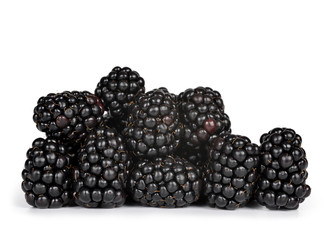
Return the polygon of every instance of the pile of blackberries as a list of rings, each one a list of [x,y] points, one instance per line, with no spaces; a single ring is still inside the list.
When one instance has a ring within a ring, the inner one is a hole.
[[[27,152],[27,158],[22,175],[22,186],[27,203],[38,208],[52,208],[77,205],[85,207],[111,208],[121,206],[128,200],[147,206],[160,207],[184,207],[197,202],[206,202],[211,206],[227,209],[235,209],[246,205],[253,200],[271,209],[295,209],[311,194],[311,189],[306,183],[308,165],[305,152],[301,145],[302,139],[294,130],[286,128],[276,128],[262,135],[259,146],[251,142],[249,138],[231,133],[231,122],[225,111],[224,103],[219,92],[207,87],[188,89],[178,95],[171,93],[164,87],[145,92],[145,83],[138,73],[127,67],[116,67],[98,83],[94,94],[86,91],[67,91],[60,93],[51,93],[39,99],[34,110],[33,119],[38,129],[46,134],[46,138],[39,138],[33,141],[32,146]]]

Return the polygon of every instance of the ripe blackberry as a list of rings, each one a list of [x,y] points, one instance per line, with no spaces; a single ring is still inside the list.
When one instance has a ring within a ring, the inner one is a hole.
[[[70,202],[71,196],[70,161],[71,160],[64,145],[53,139],[49,138],[46,139],[38,138],[33,141],[32,147],[26,152],[27,159],[25,163],[25,167],[22,173],[23,182],[22,183],[22,189],[25,193],[25,197],[28,204],[38,208],[56,208],[64,206]]]
[[[43,132],[46,132],[47,136],[72,142],[75,141],[80,141],[85,137],[86,133],[98,125],[102,120],[102,115],[104,112],[104,108],[99,98],[92,94],[86,91],[82,92],[74,91],[71,92],[67,91],[58,94],[50,93],[45,97],[41,97],[38,101],[37,105],[34,109],[33,119],[38,129]]]
[[[231,132],[230,128],[231,124],[228,115],[224,113],[224,106],[223,101],[219,92],[215,91],[210,88],[199,87],[195,89],[188,89],[180,94],[178,98],[180,107],[179,108],[184,129],[185,135],[185,140],[188,145],[192,147],[206,145],[209,140],[213,134],[219,134],[224,131]]]
[[[115,67],[107,76],[103,77],[97,85],[97,87],[95,90],[95,95],[99,97],[103,101],[105,108],[109,112],[112,117],[120,120],[125,118],[127,114],[128,107],[130,102],[134,101],[135,97],[139,94],[145,92],[145,83],[143,78],[136,72],[127,67],[122,68],[120,67]]]
[[[205,185],[204,193],[207,197],[209,204],[216,207],[232,210],[244,206],[252,199],[256,185],[256,181],[258,177],[259,153],[259,147],[251,142],[248,138],[240,135],[224,134],[214,139],[209,149],[209,156],[206,175],[204,179]]]
[[[297,209],[302,202],[311,194],[311,188],[306,183],[306,181],[308,174],[306,170],[308,163],[304,149],[301,147],[302,139],[294,130],[286,128],[276,128],[262,135],[260,140],[261,144],[261,149],[260,160],[261,166],[260,177],[256,194],[256,198],[259,203],[271,209],[277,209],[281,208],[290,209]]]
[[[177,156],[171,155],[165,157],[161,157],[151,160],[143,159],[136,164],[133,171],[128,180],[128,188],[131,195],[134,200],[141,203],[142,205],[156,207],[166,207],[170,208],[187,206],[198,200],[201,190],[201,180],[198,172],[195,166],[187,161]]]
[[[127,152],[121,136],[113,129],[108,127],[100,126],[89,134],[85,140],[78,156],[79,166],[73,170],[74,181],[73,194],[74,195],[76,204],[86,207],[94,207],[111,208],[120,206],[124,204],[126,197],[125,189],[127,178],[132,162]]]
[[[134,155],[140,157],[155,158],[159,156],[165,156],[175,152],[179,144],[182,137],[182,133],[183,129],[179,120],[178,108],[173,95],[168,92],[164,87],[160,89],[156,89],[145,94],[140,95],[130,107],[129,111],[130,113],[127,125],[123,132],[127,140],[128,145]]]

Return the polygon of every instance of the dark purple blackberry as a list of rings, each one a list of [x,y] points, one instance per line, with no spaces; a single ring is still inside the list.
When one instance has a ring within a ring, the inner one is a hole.
[[[157,158],[153,160],[148,160],[146,159],[142,160],[136,164],[133,171],[128,180],[128,188],[133,200],[142,204],[142,205],[156,207],[165,207],[170,208],[187,206],[198,200],[201,190],[201,180],[198,171],[194,165],[178,156],[170,155],[171,156]]]
[[[169,93],[166,89],[162,88],[148,92],[137,97],[134,103],[130,106],[129,110],[130,116],[129,114],[127,125],[123,132],[132,153],[137,157],[141,157],[154,158],[167,155],[175,152],[179,144],[183,134],[182,135],[183,128],[179,120],[178,108],[173,95]]]
[[[207,144],[212,135],[216,134],[217,135],[224,131],[229,132],[231,124],[228,115],[224,113],[224,106],[223,101],[219,92],[215,91],[210,88],[199,87],[195,89],[188,89],[180,94],[178,98],[180,107],[179,108],[181,118],[184,128],[185,138],[186,144],[192,147],[199,146]]]
[[[71,142],[76,141],[81,141],[90,130],[98,126],[101,121],[104,110],[103,106],[99,98],[92,94],[86,91],[82,92],[74,91],[70,92],[66,91],[62,93],[52,94],[54,93],[49,94],[45,97],[41,97],[38,101],[37,105],[34,109],[33,119],[37,127],[40,131],[45,132],[47,136]]]
[[[78,156],[79,163],[78,168],[75,168],[73,172],[74,179],[73,194],[75,198],[75,203],[81,206],[88,207],[94,207],[111,208],[120,206],[124,204],[126,197],[125,188],[127,179],[132,163],[124,144],[121,136],[112,128],[101,126],[90,133],[85,140],[85,141]]]
[[[49,138],[45,139],[39,138],[33,141],[32,147],[26,152],[27,159],[25,163],[25,167],[22,173],[23,182],[22,183],[22,189],[25,193],[25,196],[27,203],[34,207],[41,208],[56,208],[64,206],[70,202],[71,196],[70,160],[71,160],[64,145],[53,139]]]
[[[135,97],[139,94],[145,92],[145,86],[144,79],[136,72],[127,67],[122,68],[120,67],[115,67],[109,74],[101,79],[96,88],[95,93],[103,102],[106,110],[110,113],[111,117],[120,120],[126,117],[129,104],[134,101]]]
[[[244,206],[252,199],[256,188],[256,182],[258,177],[259,153],[259,147],[251,142],[247,137],[229,134],[224,134],[214,139],[209,149],[209,157],[204,182],[205,182],[204,193],[207,198],[210,205],[219,208],[223,208],[231,210]]]
[[[261,149],[260,161],[261,165],[260,172],[260,177],[256,194],[256,198],[259,203],[271,209],[277,209],[281,208],[288,209],[297,209],[302,202],[311,194],[311,188],[305,183],[308,176],[307,170],[308,163],[304,149],[301,147],[302,139],[294,130],[286,128],[276,128],[262,135],[260,139],[261,145]]]

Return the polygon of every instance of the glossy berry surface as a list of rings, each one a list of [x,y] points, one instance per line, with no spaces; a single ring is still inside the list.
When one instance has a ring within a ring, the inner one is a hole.
[[[118,120],[122,120],[126,117],[129,104],[133,101],[138,94],[145,92],[145,83],[143,78],[136,72],[127,67],[115,67],[107,76],[103,77],[97,85],[97,87],[95,90],[95,95],[99,97],[103,101],[105,108],[109,112],[112,117]]]
[[[271,209],[278,209],[282,208],[287,209],[297,209],[302,202],[311,194],[311,188],[305,183],[308,176],[307,170],[308,163],[304,149],[301,147],[302,139],[294,130],[286,128],[276,128],[264,134],[260,137],[261,147],[261,153],[260,158],[261,168],[260,177],[256,194],[256,198],[259,203]]]
[[[52,137],[57,139],[61,139],[65,141],[76,142],[81,141],[89,131],[96,127],[101,123],[104,110],[103,104],[98,97],[86,91],[82,92],[74,91],[70,92],[67,91],[55,94],[51,93],[46,96],[39,99],[37,105],[34,109],[33,119],[36,125],[39,130],[46,133],[48,137]]]
[[[154,158],[174,153],[178,147],[182,137],[183,128],[180,122],[179,117],[178,107],[175,101],[175,97],[164,88],[159,88],[141,95],[140,95],[130,107],[128,112],[130,113],[127,124],[124,130],[124,136],[127,140],[127,143],[133,155],[139,158],[143,157],[150,158]]]
[[[224,134],[214,139],[209,149],[209,156],[204,181],[205,182],[204,193],[210,205],[219,208],[223,208],[231,210],[245,206],[253,197],[256,186],[256,181],[258,177],[259,155],[259,147],[251,142],[248,138],[240,135]]]
[[[88,135],[78,155],[78,167],[73,170],[73,177],[74,181],[73,188],[73,194],[75,199],[75,203],[84,207],[92,207],[111,208],[123,205],[126,199],[126,195],[125,188],[128,174],[132,166],[131,160],[123,142],[122,137],[115,131],[117,130],[108,127],[100,126]]]
[[[34,207],[41,208],[56,208],[64,206],[70,202],[71,196],[71,179],[70,175],[71,159],[66,150],[65,146],[58,142],[57,140],[49,138],[45,139],[39,138],[33,141],[32,147],[26,152],[27,159],[25,163],[25,167],[22,173],[23,182],[22,183],[22,189],[25,193],[25,198],[28,204]]]
[[[184,136],[186,144],[192,147],[206,145],[207,143],[214,134],[219,134],[222,132],[231,132],[230,128],[231,124],[228,115],[224,111],[224,104],[222,99],[220,93],[210,88],[199,87],[194,89],[189,89],[179,94],[178,100],[179,102],[179,109],[184,129]]]
[[[171,155],[166,157],[149,160],[146,159],[142,160],[136,164],[132,173],[128,181],[128,188],[133,200],[145,206],[174,208],[177,207],[185,207],[198,200],[201,192],[201,180],[198,171],[194,165],[178,156]]]

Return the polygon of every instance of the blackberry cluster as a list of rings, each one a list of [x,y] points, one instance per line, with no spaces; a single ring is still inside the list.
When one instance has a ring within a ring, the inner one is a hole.
[[[126,197],[125,189],[126,185],[127,177],[132,166],[131,158],[126,150],[122,137],[118,134],[116,130],[108,127],[101,126],[88,135],[78,155],[78,168],[74,168],[73,175],[74,183],[73,194],[75,199],[75,203],[81,206],[88,207],[94,207],[111,208],[120,206],[124,204]]]
[[[178,108],[173,95],[168,92],[166,88],[159,88],[141,95],[132,104],[129,109],[129,116],[127,125],[123,132],[127,140],[127,143],[133,155],[139,158],[154,158],[162,156],[166,156],[175,152],[181,140],[183,129],[180,122]]]
[[[201,192],[201,180],[198,169],[191,163],[177,156],[171,155],[170,156],[157,158],[154,160],[150,160],[144,159],[137,163],[128,181],[128,187],[134,201],[139,202],[143,205],[155,207],[165,207],[169,208],[176,207],[184,207],[198,200]]]
[[[34,109],[33,119],[36,125],[39,130],[46,133],[48,137],[53,137],[64,141],[77,142],[82,140],[90,130],[96,127],[101,123],[104,110],[103,104],[99,98],[92,94],[86,91],[82,92],[74,91],[70,92],[66,91],[64,92],[55,94],[51,93],[46,96],[39,99],[37,105]]]
[[[49,138],[45,139],[39,138],[34,140],[32,146],[27,152],[27,159],[25,163],[25,167],[22,173],[23,182],[22,183],[22,189],[25,193],[25,197],[28,204],[38,208],[56,208],[64,206],[70,202],[71,196],[71,179],[70,174],[71,160],[64,145],[60,144],[57,140]]]
[[[231,134],[231,122],[225,111],[224,103],[219,92],[207,87],[190,88],[177,95],[162,87],[146,92],[144,79],[136,72],[127,67],[114,67],[110,73],[99,81],[93,95],[87,91],[67,91],[60,93],[51,93],[40,98],[34,110],[33,119],[37,127],[47,138],[37,138],[27,153],[27,158],[22,175],[22,186],[27,203],[38,208],[55,208],[73,204],[89,208],[111,208],[122,206],[127,200],[134,201],[145,206],[174,208],[172,207],[184,207],[196,202],[207,202],[210,206],[226,209],[234,209],[244,206],[252,199],[271,209],[296,209],[312,191],[306,183],[308,175],[306,153],[301,146],[302,138],[291,129],[276,128],[262,135],[260,148],[246,137]]]
[[[276,128],[262,135],[260,140],[261,144],[261,172],[256,195],[256,199],[260,204],[272,209],[277,209],[281,208],[290,209],[297,209],[302,202],[311,194],[311,188],[305,183],[308,176],[307,170],[308,163],[304,149],[301,147],[302,139],[294,130],[286,128]]]
[[[97,85],[97,87],[95,90],[95,95],[102,99],[106,110],[110,113],[111,116],[119,121],[125,119],[128,114],[128,107],[130,103],[134,101],[135,97],[139,94],[145,92],[145,86],[144,79],[136,72],[127,67],[115,67],[107,76],[103,77]]]
[[[259,147],[251,142],[248,138],[240,135],[225,134],[214,139],[210,148],[206,175],[204,179],[205,184],[205,188],[204,192],[208,199],[209,205],[217,207],[232,210],[246,205],[252,199],[256,186],[256,181],[258,177],[259,153]]]
[[[207,144],[211,137],[215,134],[219,134],[223,132],[231,132],[230,128],[231,124],[228,115],[224,113],[224,104],[219,92],[215,91],[210,88],[199,87],[194,89],[188,89],[180,94],[178,98],[179,100],[181,117],[184,128],[185,137],[184,140],[188,146],[195,147]]]

